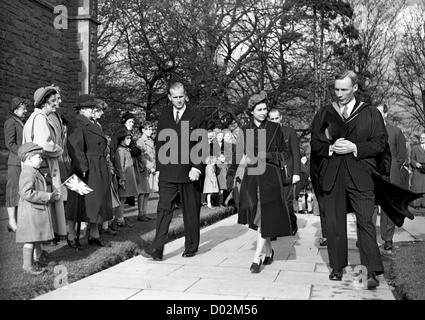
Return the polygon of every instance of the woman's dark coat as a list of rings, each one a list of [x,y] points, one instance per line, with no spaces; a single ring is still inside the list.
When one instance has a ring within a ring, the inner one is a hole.
[[[75,174],[87,184],[94,191],[86,195],[82,196],[70,190],[66,209],[66,216],[67,220],[76,221],[88,221],[92,223],[113,219],[112,204],[110,186],[111,183],[107,161],[107,140],[101,127],[81,115],[77,115],[74,119],[70,120],[68,126],[68,138],[67,143],[69,155],[71,159],[70,170],[70,175]],[[86,172],[86,177],[83,179],[83,172]]]
[[[227,175],[227,179],[233,179],[243,154],[247,155],[251,162],[245,169],[245,173],[241,185],[238,218],[238,223],[243,224],[248,224],[253,230],[258,228],[253,222],[256,215],[258,202],[261,204],[261,231],[262,237],[275,237],[291,235],[291,226],[288,208],[284,197],[283,188],[280,172],[277,161],[280,153],[284,159],[289,159],[289,149],[285,142],[283,134],[278,124],[265,120],[259,128],[252,122],[241,128],[232,157],[232,163],[229,168]],[[266,137],[266,143],[260,139],[259,129],[265,129]],[[258,165],[254,162],[257,155],[259,156]],[[259,187],[260,202],[258,200],[257,191]],[[261,151],[266,153],[261,155]]]

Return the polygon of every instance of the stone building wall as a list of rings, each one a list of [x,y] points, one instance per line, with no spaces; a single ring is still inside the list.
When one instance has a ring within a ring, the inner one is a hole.
[[[0,203],[3,200],[6,180],[7,164],[7,151],[4,140],[4,124],[11,99],[16,96],[27,98],[33,102],[33,93],[40,87],[52,84],[60,86],[63,99],[63,107],[58,111],[65,114],[73,112],[69,107],[74,104],[77,96],[84,93],[94,94],[96,89],[96,63],[97,55],[96,51],[97,21],[97,0],[1,0],[0,5]],[[67,13],[67,20],[59,15]],[[32,109],[29,109],[27,115],[31,115]],[[66,10],[59,11],[59,7]]]

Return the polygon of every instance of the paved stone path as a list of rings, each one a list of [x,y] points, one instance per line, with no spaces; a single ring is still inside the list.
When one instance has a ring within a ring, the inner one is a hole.
[[[279,299],[304,300],[376,300],[395,300],[392,292],[383,276],[379,276],[380,286],[374,290],[364,290],[356,277],[360,262],[358,250],[356,246],[356,229],[354,215],[348,214],[348,234],[349,264],[341,282],[329,280],[328,254],[326,248],[318,245],[320,234],[320,217],[309,214],[298,214],[299,231],[296,236],[279,238],[272,243],[275,253],[275,259],[271,265],[262,266],[260,274],[252,274],[249,270],[255,249],[256,232],[242,225],[237,225],[237,215],[233,215],[223,220],[201,230],[201,242],[199,251],[194,258],[183,258],[184,239],[180,238],[167,244],[164,251],[164,260],[159,262],[142,256],[137,256],[126,261],[67,286],[37,297],[35,300],[73,299],[128,300],[271,300]],[[413,221],[407,219],[403,228],[396,228],[394,241],[408,241],[418,239],[425,239],[425,217],[416,217]]]

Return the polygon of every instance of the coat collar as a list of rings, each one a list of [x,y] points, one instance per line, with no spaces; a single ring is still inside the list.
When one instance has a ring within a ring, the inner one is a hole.
[[[81,121],[82,121],[85,126],[87,129],[88,130],[96,134],[102,136],[106,141],[106,138],[101,127],[97,124],[91,121],[82,115],[78,113],[77,118]]]
[[[20,118],[13,112],[9,111],[8,113],[8,117],[11,119],[12,119],[16,122],[21,126],[24,127],[24,121]]]

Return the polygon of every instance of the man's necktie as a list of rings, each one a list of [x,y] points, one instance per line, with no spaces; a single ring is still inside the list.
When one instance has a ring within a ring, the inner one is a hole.
[[[347,108],[348,108],[346,104],[343,108],[342,114],[344,118],[345,119],[349,118],[348,117],[348,115]]]
[[[179,115],[179,111],[176,111],[176,115],[175,122],[177,125],[180,119]]]

